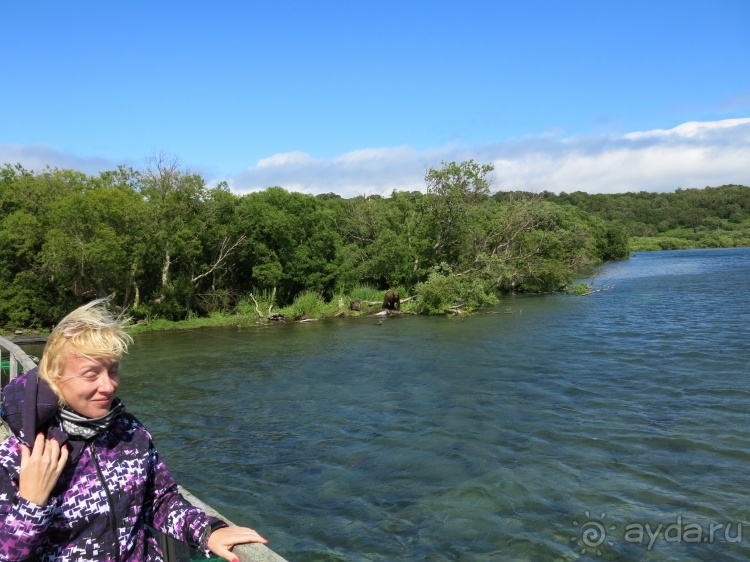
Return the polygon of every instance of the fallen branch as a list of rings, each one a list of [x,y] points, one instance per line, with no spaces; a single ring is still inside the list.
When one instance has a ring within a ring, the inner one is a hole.
[[[590,278],[590,282],[586,284],[588,289],[587,291],[578,295],[579,296],[587,296],[592,294],[609,290],[615,287],[615,284],[607,285],[603,284],[608,280],[606,278],[599,282],[599,277],[602,272],[605,263],[598,267],[595,272]],[[600,288],[593,288],[597,286],[598,284]]]
[[[363,301],[365,300],[359,302],[362,304],[370,306],[379,306],[383,304],[382,301]],[[402,304],[418,298],[419,295],[413,295],[407,298],[401,299],[400,298],[400,303]]]
[[[264,316],[260,309],[259,308],[259,304],[251,292],[249,295],[252,300],[253,300],[256,312],[258,314],[259,318],[264,318]],[[269,309],[269,314],[270,312],[270,307]]]
[[[385,309],[381,311],[370,315],[373,316],[383,317],[388,316],[400,316],[404,314],[404,312],[395,310],[393,310]]]
[[[587,296],[592,294],[609,290],[615,287],[614,283],[613,285],[605,286],[604,286],[598,289],[593,289],[579,295],[577,296]]]
[[[271,315],[271,311],[275,300],[276,287],[274,287],[272,291],[271,297],[270,302],[271,300],[268,310],[269,317]]]

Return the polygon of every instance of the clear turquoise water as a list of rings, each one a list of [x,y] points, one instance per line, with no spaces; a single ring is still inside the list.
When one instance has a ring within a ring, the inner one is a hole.
[[[495,312],[462,319],[412,317],[384,319],[362,318],[247,329],[202,330],[140,335],[125,362],[122,393],[128,407],[151,429],[160,452],[182,484],[236,522],[256,528],[269,538],[269,546],[291,561],[343,560],[422,561],[652,560],[711,561],[750,559],[750,378],[748,374],[750,248],[648,253],[605,267],[599,279],[615,287],[586,297],[556,296],[507,298]]]

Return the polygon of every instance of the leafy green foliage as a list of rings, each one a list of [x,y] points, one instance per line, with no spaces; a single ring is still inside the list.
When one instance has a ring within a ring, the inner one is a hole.
[[[383,300],[383,291],[371,286],[358,286],[351,289],[348,293],[348,297],[352,300],[358,300],[370,302],[379,302]]]
[[[258,309],[265,318],[276,304],[275,291],[262,290],[250,293],[241,297],[236,304],[235,313],[241,316],[245,316],[259,318]]]
[[[314,291],[305,291],[298,296],[291,305],[283,310],[286,315],[294,320],[299,320],[309,318],[314,318],[322,316],[326,308],[326,303],[321,294]]]
[[[437,268],[431,273],[426,281],[417,285],[416,290],[420,297],[417,307],[419,311],[428,314],[463,313],[468,313],[478,308],[496,306],[499,302],[490,282],[479,277],[454,275],[443,266]]]
[[[632,250],[677,249],[695,247],[717,247],[748,246],[750,239],[750,188],[738,185],[726,185],[718,187],[707,187],[703,189],[678,189],[673,193],[659,193],[589,194],[581,192],[556,194],[544,193],[545,200],[572,205],[606,221],[612,229],[619,229],[634,237]],[[621,233],[613,232],[609,237],[609,245],[615,257],[621,255],[626,247]],[[605,259],[622,259],[617,257]]]
[[[174,161],[158,155],[143,171],[122,167],[92,177],[72,170],[46,169],[38,174],[10,164],[0,168],[0,326],[48,328],[72,308],[96,297],[114,294],[114,302],[138,320],[172,322],[238,314],[241,322],[258,320],[251,293],[265,315],[270,307],[299,319],[346,312],[352,299],[380,303],[386,290],[395,289],[411,298],[401,309],[428,314],[463,313],[496,304],[503,293],[556,291],[570,284],[576,272],[607,260],[626,259],[632,249],[653,249],[750,245],[750,188],[734,185],[664,194],[639,193],[608,195],[490,192],[492,165],[451,161],[425,173],[426,193],[395,191],[391,197],[370,196],[346,199],[330,194],[315,197],[275,187],[241,196],[230,193],[225,183],[209,188],[199,175],[182,171]]]
[[[572,285],[571,292],[576,295],[584,295],[589,292],[590,286],[586,283],[580,283]]]

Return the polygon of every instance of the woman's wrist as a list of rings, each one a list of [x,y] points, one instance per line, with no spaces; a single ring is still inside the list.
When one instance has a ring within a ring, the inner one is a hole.
[[[202,532],[199,540],[199,544],[200,550],[205,551],[209,550],[207,545],[211,534],[218,529],[230,526],[225,522],[221,520],[215,520],[205,526]]]

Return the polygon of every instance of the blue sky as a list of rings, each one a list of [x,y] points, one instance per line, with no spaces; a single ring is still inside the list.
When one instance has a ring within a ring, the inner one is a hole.
[[[4,78],[0,83],[0,163],[18,163],[38,171],[49,165],[95,173],[122,164],[143,167],[147,157],[163,151],[211,182],[226,180],[237,194],[274,185],[310,193],[334,192],[347,196],[424,188],[424,170],[445,161],[470,159],[495,165],[494,189],[607,192],[656,191],[730,183],[750,184],[750,4],[747,0],[509,1],[245,2],[146,1],[142,2],[0,2],[0,55]]]

